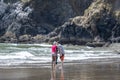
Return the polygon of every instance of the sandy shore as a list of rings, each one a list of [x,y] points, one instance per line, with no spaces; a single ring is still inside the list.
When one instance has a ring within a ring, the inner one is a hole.
[[[60,64],[60,63],[57,65],[56,69],[52,69],[50,65],[49,67],[29,68],[0,68],[0,80],[120,80],[120,59],[99,59],[95,60],[88,60],[78,61],[68,62],[64,63],[63,69]]]

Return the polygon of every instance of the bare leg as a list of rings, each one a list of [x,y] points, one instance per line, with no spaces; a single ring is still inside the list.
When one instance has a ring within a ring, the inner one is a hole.
[[[63,69],[63,61],[61,61],[61,65]]]
[[[63,67],[64,59],[64,53],[61,57],[60,55],[61,63],[62,68]]]
[[[55,68],[56,64],[56,56],[52,56],[52,68]]]
[[[52,61],[52,69],[54,69],[56,65],[56,61]]]

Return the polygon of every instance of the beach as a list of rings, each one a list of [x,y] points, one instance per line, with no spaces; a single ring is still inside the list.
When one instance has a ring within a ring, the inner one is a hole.
[[[63,67],[62,68],[60,62],[56,67],[56,69],[52,69],[51,66],[51,65],[46,66],[48,67],[43,66],[37,67],[20,67],[22,68],[18,67],[14,67],[0,68],[0,80],[120,80],[120,75],[119,77],[120,73],[120,60],[119,58],[115,59],[109,58],[111,59],[94,59],[78,61],[66,62],[65,62]],[[48,64],[50,64],[49,62]]]
[[[100,47],[95,48],[86,46],[76,46],[68,45],[70,46],[64,45],[65,51],[66,52],[65,55],[64,64],[62,68],[61,65],[59,57],[58,59],[58,63],[56,67],[57,68],[52,69],[51,64],[51,49],[49,44],[7,44],[1,43],[0,46],[0,80],[120,80],[120,63],[119,44],[114,44],[109,47],[105,47],[99,48]]]

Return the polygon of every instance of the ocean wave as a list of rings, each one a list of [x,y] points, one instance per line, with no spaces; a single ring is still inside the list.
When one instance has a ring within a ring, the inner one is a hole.
[[[22,51],[20,52],[14,52],[7,55],[0,55],[0,59],[16,59],[14,58],[19,59],[26,59],[32,57],[34,57],[34,55],[26,51]]]

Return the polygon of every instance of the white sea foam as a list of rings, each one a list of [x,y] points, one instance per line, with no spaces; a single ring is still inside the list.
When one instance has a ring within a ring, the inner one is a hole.
[[[47,44],[16,44],[18,45],[14,44],[0,44],[1,48],[0,53],[0,65],[12,65],[16,64],[14,65],[25,63],[42,63],[51,62],[51,45]],[[90,47],[91,48],[87,47],[83,47],[77,48],[72,47],[72,49],[67,47],[65,47],[65,61],[81,60],[88,59],[106,58],[119,58],[120,56],[120,55],[116,54],[115,53],[114,51],[107,49],[108,50],[102,49],[103,50],[99,49],[95,49]],[[60,59],[58,56],[58,61],[60,61]]]
[[[44,43],[40,44],[33,44],[31,45],[38,46],[47,47],[51,47],[52,45]]]
[[[26,51],[22,51],[20,52],[15,52],[10,54],[23,57],[30,57],[35,56],[30,53]]]
[[[35,56],[30,53],[26,51],[22,51],[20,52],[14,52],[7,55],[3,55],[5,56],[1,55],[0,58],[1,59],[26,59],[32,57],[33,57]]]

